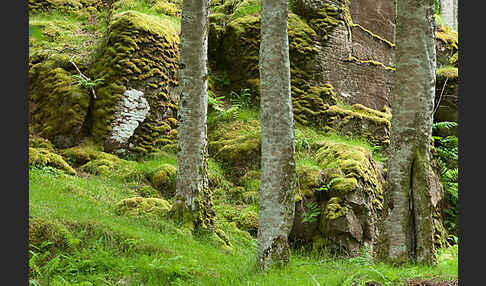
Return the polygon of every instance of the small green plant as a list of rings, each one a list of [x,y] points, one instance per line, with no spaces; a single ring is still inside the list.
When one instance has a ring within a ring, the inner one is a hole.
[[[242,107],[243,108],[247,108],[251,107],[252,103],[251,92],[249,88],[244,88],[240,90],[240,93],[233,91],[230,92],[231,103],[234,105],[238,105]]]
[[[458,198],[459,194],[458,183],[459,178],[457,165],[458,157],[458,140],[457,136],[448,136],[444,137],[440,136],[433,136],[435,149],[434,158],[436,159],[438,166],[440,179],[446,195],[449,205],[444,211],[446,215],[444,222],[444,224],[450,235],[454,236],[457,234],[458,222]],[[458,124],[454,122],[439,122],[433,124],[433,131],[437,131],[441,129],[450,129],[458,126]]]
[[[103,83],[104,79],[103,78],[99,78],[94,80],[89,80],[80,75],[74,74],[73,77],[74,78],[78,81],[77,84],[80,85],[85,88],[90,89],[95,87]]]
[[[340,179],[338,178],[335,178],[331,179],[329,183],[322,186],[315,190],[322,192],[328,192],[331,188],[334,183]]]
[[[305,210],[302,215],[302,223],[309,223],[309,224],[314,222],[317,221],[317,217],[320,215],[321,211],[319,207],[316,202],[312,201],[308,201],[310,202],[305,203],[306,209],[309,211],[305,212]]]
[[[224,98],[224,96],[222,96],[216,97],[213,91],[208,91],[208,107],[213,109],[214,110],[219,113],[224,113],[225,111],[221,102]]]

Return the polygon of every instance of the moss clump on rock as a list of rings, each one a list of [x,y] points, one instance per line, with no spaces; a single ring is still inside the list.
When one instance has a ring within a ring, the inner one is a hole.
[[[320,203],[322,208],[320,226],[321,233],[318,235],[327,239],[330,243],[343,246],[350,251],[355,251],[365,243],[372,243],[376,240],[377,232],[377,225],[380,219],[384,201],[383,186],[384,180],[381,167],[372,157],[371,152],[363,147],[343,142],[336,142],[326,141],[321,143],[322,147],[316,152],[316,159],[325,176],[325,184],[330,186]]]
[[[342,199],[337,197],[332,197],[327,203],[323,213],[322,214],[323,216],[322,221],[330,220],[334,220],[342,216],[346,215],[348,208],[342,203],[344,203]]]
[[[60,251],[64,250],[68,248],[68,243],[67,239],[69,235],[69,230],[62,224],[57,222],[51,221],[47,221],[46,219],[38,217],[29,217],[29,248],[34,247],[38,249],[47,242],[53,243],[47,246],[51,252],[55,249]]]
[[[259,166],[259,159],[261,155],[261,134],[259,121],[253,120],[247,122],[240,120],[235,120],[231,122],[221,122],[209,131],[208,135],[209,147],[209,154],[219,162],[229,167],[249,169],[256,168]]]
[[[298,165],[296,169],[297,180],[296,193],[296,200],[297,202],[301,201],[305,196],[309,198],[313,197],[316,190],[323,182],[323,174],[320,169],[316,166],[301,165],[301,166]]]
[[[107,175],[111,173],[114,169],[116,166],[116,162],[113,161],[108,159],[94,159],[96,160],[92,160],[85,164],[80,167],[80,170],[95,175]]]
[[[177,169],[175,166],[168,164],[163,164],[160,168],[155,171],[151,177],[151,181],[154,187],[166,198],[170,198],[175,195],[176,187],[176,181]]]
[[[451,64],[455,64],[457,68],[457,55],[459,47],[458,38],[458,33],[448,26],[437,21],[436,22],[435,38],[436,40],[436,48],[437,66],[445,66]],[[455,56],[455,59],[452,58]],[[453,61],[453,63],[450,62]]]
[[[167,136],[172,129],[169,118],[176,118],[177,101],[176,87],[178,83],[176,76],[179,58],[177,24],[165,19],[132,11],[127,11],[114,16],[111,26],[106,47],[91,71],[95,78],[104,78],[104,83],[97,88],[97,100],[93,103],[92,122],[92,132],[95,139],[99,142],[104,142],[111,131],[111,123],[114,118],[116,106],[127,89],[134,89],[142,92],[150,107],[149,113],[143,122],[141,122],[128,142],[128,148],[124,151],[139,154],[145,154],[153,149],[171,143],[175,143],[174,138],[167,140]]]
[[[76,83],[76,79],[72,76],[77,73],[73,65],[69,62],[70,58],[66,55],[60,54],[56,54],[47,58],[47,55],[40,56],[34,61],[32,61],[29,70],[29,112],[31,116],[30,120],[33,128],[40,136],[49,139],[56,147],[63,148],[71,147],[78,143],[80,139],[80,134],[87,115],[91,97],[89,93]]]
[[[58,11],[66,13],[77,13],[84,12],[81,10],[91,10],[100,8],[103,6],[103,2],[100,0],[28,0],[29,9],[29,13],[39,13],[53,11]]]
[[[116,162],[120,159],[115,155],[111,154],[101,151],[99,147],[90,142],[84,142],[77,146],[65,149],[60,151],[63,157],[75,167],[84,165],[93,160],[102,160],[100,159],[107,160],[112,162]]]
[[[42,167],[48,166],[65,171],[67,174],[74,175],[76,174],[75,170],[64,160],[62,156],[55,153],[48,149],[44,148],[35,148],[29,147],[29,166],[33,166]]]
[[[145,216],[166,217],[168,214],[172,206],[169,202],[163,199],[159,198],[151,198],[135,197],[133,198],[129,198],[122,200],[115,205],[115,210],[118,215],[135,216]]]
[[[382,112],[366,107],[360,104],[353,105],[350,109],[337,104],[331,106],[321,112],[321,124],[327,132],[334,132],[346,136],[366,138],[371,144],[387,147],[389,143],[389,134],[391,126],[391,112],[386,109]]]

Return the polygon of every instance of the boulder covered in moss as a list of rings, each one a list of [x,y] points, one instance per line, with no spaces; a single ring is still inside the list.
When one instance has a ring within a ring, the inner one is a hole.
[[[97,89],[97,98],[93,105],[92,116],[92,134],[96,141],[104,144],[109,150],[121,154],[145,154],[157,147],[176,142],[174,137],[169,138],[170,131],[177,128],[169,119],[175,120],[177,111],[178,97],[176,89],[178,82],[176,76],[179,59],[179,48],[178,24],[168,19],[132,11],[127,11],[115,15],[110,26],[107,44],[99,59],[90,71],[94,78],[103,78],[104,82]],[[114,124],[123,114],[118,106],[127,100],[126,91],[131,89],[143,93],[143,97],[149,105],[149,111],[145,118],[139,124],[128,139],[124,139],[122,144],[113,146],[111,138],[118,125]]]
[[[30,63],[29,74],[29,102],[30,124],[39,136],[49,139],[57,148],[66,148],[71,147],[80,142],[82,128],[87,116],[91,98],[91,94],[81,86],[73,76],[78,73],[70,61],[70,57],[63,54],[57,54],[49,55],[45,53],[34,57]],[[81,65],[78,61],[77,65]]]
[[[75,175],[76,171],[65,161],[61,155],[57,154],[50,150],[45,148],[37,148],[29,147],[29,166],[44,167],[49,166],[63,171],[71,175]]]
[[[459,102],[458,71],[458,67],[448,65],[437,69],[436,74],[436,95],[435,93],[436,110],[434,114],[434,122],[459,122],[459,117],[458,106]],[[443,129],[438,131],[439,135],[444,137],[446,136],[453,135],[457,136],[458,132],[458,126],[451,129]]]
[[[458,36],[458,32],[453,29],[449,26],[440,22],[436,19],[436,28],[435,32],[436,46],[436,52],[437,66],[440,67],[450,65],[458,66],[458,51],[459,47]]]
[[[299,200],[296,205],[296,216],[291,236],[294,240],[311,241],[326,241],[328,248],[343,248],[350,253],[355,253],[365,244],[373,244],[377,238],[378,232],[376,225],[381,217],[381,211],[383,207],[384,195],[383,185],[384,181],[382,166],[372,158],[370,151],[365,148],[345,143],[326,141],[318,151],[316,155],[318,166],[301,168],[298,173],[303,185],[298,188]],[[312,212],[319,214],[312,221],[303,222],[304,216],[308,216]]]
[[[28,0],[29,13],[40,13],[54,11],[58,12],[71,13],[76,12],[78,13],[82,10],[93,11],[91,10],[102,9],[104,1],[102,0]]]
[[[90,142],[84,142],[77,146],[61,150],[60,153],[65,159],[67,161],[75,167],[79,167],[85,165],[91,161],[96,160],[104,160],[109,161],[115,163],[121,160],[115,155],[111,154],[101,151],[99,147],[94,145]],[[114,166],[111,163],[107,165]]]
[[[259,121],[253,120],[246,122],[239,120],[235,120],[230,122],[220,122],[218,125],[208,132],[208,137],[209,145],[208,149],[211,157],[225,165],[233,168],[240,169],[240,175],[243,175],[247,169],[254,169],[259,167],[261,152],[261,134]]]
[[[153,186],[161,193],[163,197],[167,198],[171,198],[175,195],[176,189],[176,185],[177,167],[173,165],[167,164],[163,164],[160,168],[155,171],[151,177],[151,181]]]
[[[115,210],[118,215],[135,216],[145,216],[166,217],[168,214],[172,206],[169,202],[163,199],[159,198],[152,198],[134,197],[121,200],[115,206]]]

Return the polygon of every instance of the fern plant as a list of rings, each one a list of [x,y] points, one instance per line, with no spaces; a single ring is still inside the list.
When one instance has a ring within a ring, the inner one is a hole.
[[[310,201],[305,204],[307,211],[304,211],[302,215],[302,223],[309,223],[309,224],[314,222],[317,221],[317,217],[319,216],[321,211],[319,207],[316,202],[312,201]]]
[[[454,235],[457,234],[458,222],[458,199],[459,193],[458,180],[459,180],[457,164],[458,158],[458,140],[457,136],[448,136],[444,137],[440,136],[433,136],[435,151],[434,156],[437,162],[439,169],[439,174],[447,199],[450,204],[450,207],[444,210],[446,217],[444,223],[448,232]],[[450,129],[458,126],[458,124],[454,122],[438,122],[433,124],[433,131],[436,132],[441,129]]]

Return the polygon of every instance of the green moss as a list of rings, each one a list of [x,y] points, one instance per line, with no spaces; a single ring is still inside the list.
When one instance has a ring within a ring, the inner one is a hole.
[[[348,192],[356,191],[358,188],[358,183],[356,178],[354,177],[351,177],[347,178],[336,178],[336,181],[331,185],[332,189],[340,193],[345,194],[350,193]]]
[[[323,111],[321,117],[321,126],[327,126],[329,132],[336,132],[345,136],[366,138],[371,144],[381,146],[388,146],[389,142],[389,133],[391,126],[391,112],[386,110],[382,112],[368,108],[359,104],[355,104],[349,109],[344,106],[336,104]]]
[[[170,16],[177,16],[181,15],[181,11],[180,7],[176,4],[167,2],[160,1],[156,1],[158,2],[153,6],[153,8],[156,12]]]
[[[136,197],[132,198],[129,198],[122,200],[115,205],[115,210],[118,215],[137,216],[145,216],[166,217],[172,207],[170,203],[163,199],[157,198],[151,198]]]
[[[343,200],[340,198],[336,197],[332,197],[327,203],[325,208],[324,209],[322,221],[324,222],[327,220],[334,220],[338,218],[347,214],[348,208],[343,204]]]
[[[246,122],[239,120],[235,120],[230,122],[221,122],[209,130],[208,134],[209,148],[209,154],[218,161],[227,166],[234,167],[240,167],[249,168],[256,167],[259,163],[261,140],[260,124],[258,120],[253,120]]]
[[[110,174],[117,165],[117,162],[109,159],[94,159],[85,164],[80,167],[80,170],[95,175],[106,175]]]
[[[177,168],[170,164],[163,164],[159,169],[155,171],[151,178],[151,181],[154,187],[166,198],[170,198],[174,196],[176,189],[176,182]]]
[[[311,196],[315,191],[323,182],[323,177],[320,169],[316,166],[298,165],[296,169],[297,180],[296,193],[296,197],[299,201],[305,196]]]
[[[68,229],[62,224],[54,221],[49,221],[44,218],[34,217],[29,217],[29,249],[33,246],[39,248],[44,244],[48,242],[53,243],[48,246],[51,253],[54,249],[59,250],[64,250],[68,248],[68,238],[70,233]]]
[[[90,101],[90,95],[77,84],[73,74],[77,73],[74,67],[69,61],[69,56],[61,54],[59,55],[55,54],[47,58],[40,57],[38,62],[31,62],[31,66],[29,70],[29,88],[30,118],[32,127],[40,136],[48,139],[55,145],[63,148],[70,147],[79,142],[81,130],[87,114]]]
[[[326,183],[328,184],[333,180],[330,191],[332,195],[343,197],[348,193],[353,191],[357,191],[360,185],[370,198],[373,208],[380,209],[383,207],[383,190],[381,178],[375,165],[376,164],[372,158],[370,151],[363,147],[348,144],[340,142],[331,142],[323,142],[323,146],[319,149],[316,155],[319,165],[326,174]]]
[[[97,88],[97,99],[94,103],[92,115],[92,133],[97,142],[104,142],[111,129],[110,124],[114,117],[116,106],[122,95],[129,87],[142,91],[150,106],[150,111],[147,117],[138,127],[128,143],[130,153],[145,154],[157,147],[175,142],[174,133],[170,139],[167,134],[173,129],[170,124],[169,118],[173,118],[177,110],[177,101],[169,96],[169,91],[177,85],[176,72],[178,68],[179,54],[179,37],[174,23],[170,20],[133,11],[127,11],[114,16],[110,29],[107,46],[91,71],[95,78],[104,77],[104,84]],[[163,141],[159,139],[168,139]]]
[[[457,67],[449,66],[443,66],[445,67],[438,68],[436,71],[436,76],[439,77],[443,77],[448,78],[453,80],[457,80],[458,78],[458,69]]]
[[[52,152],[51,150],[43,148],[35,148],[29,147],[29,166],[33,166],[42,167],[48,166],[56,168],[65,171],[67,174],[74,175],[76,174],[75,170],[64,160],[62,156]]]

